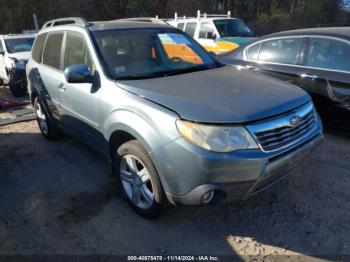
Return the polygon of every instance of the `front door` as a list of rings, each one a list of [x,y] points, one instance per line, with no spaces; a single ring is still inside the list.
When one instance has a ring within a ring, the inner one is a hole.
[[[259,50],[258,59],[257,57],[258,62],[251,65],[254,70],[255,67],[267,74],[280,79],[287,82],[300,86],[300,76],[301,72],[300,63],[300,57],[301,51],[303,47],[304,42],[304,38],[299,37],[295,38],[286,38],[270,40],[262,42]]]
[[[94,84],[88,83],[69,83],[65,80],[61,82],[62,88],[60,103],[64,112],[64,124],[69,127],[69,129],[79,136],[79,138],[99,150],[103,152],[105,151],[104,139],[99,131],[100,127],[99,106],[100,88],[96,71],[95,75],[95,79],[97,79]],[[73,65],[87,65],[93,74],[94,70],[94,65],[89,47],[83,34],[73,31],[68,31],[66,35],[64,58],[64,67],[65,69]]]

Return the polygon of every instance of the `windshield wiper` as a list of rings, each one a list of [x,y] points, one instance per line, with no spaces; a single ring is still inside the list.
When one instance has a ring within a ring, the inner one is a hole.
[[[194,72],[206,70],[210,69],[212,67],[204,66],[199,66],[195,67],[185,68],[173,70],[165,72],[165,76],[170,76],[182,74]]]
[[[135,80],[148,79],[155,78],[159,77],[159,74],[157,73],[153,73],[149,74],[139,74],[124,76],[115,76],[114,79],[117,80]]]

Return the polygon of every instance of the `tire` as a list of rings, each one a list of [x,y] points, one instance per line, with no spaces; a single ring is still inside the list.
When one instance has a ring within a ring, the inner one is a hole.
[[[148,219],[159,217],[169,204],[164,192],[163,188],[156,170],[152,161],[144,147],[135,139],[124,144],[118,148],[115,158],[115,168],[120,186],[124,196],[133,210],[140,215]]]
[[[24,82],[26,81],[12,82],[12,80],[9,84],[9,88],[12,94],[16,97],[21,97],[26,95],[27,94],[27,90],[25,85]]]
[[[38,97],[35,97],[33,105],[34,109],[39,128],[43,137],[49,140],[53,140],[59,137],[61,134],[60,130],[54,125],[43,109],[42,103],[40,102]]]

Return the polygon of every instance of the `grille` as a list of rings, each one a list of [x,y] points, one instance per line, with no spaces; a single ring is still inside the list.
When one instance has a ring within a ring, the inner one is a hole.
[[[261,147],[265,151],[274,151],[290,145],[296,144],[305,136],[311,132],[315,128],[316,124],[316,116],[313,109],[313,105],[311,103],[285,116],[263,123],[250,127],[250,129],[254,134]],[[300,119],[297,124],[292,125],[291,121],[294,116]]]

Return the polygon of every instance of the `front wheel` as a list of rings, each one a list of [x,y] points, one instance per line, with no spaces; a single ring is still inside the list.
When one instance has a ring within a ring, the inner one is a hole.
[[[42,104],[39,100],[37,96],[34,101],[34,109],[39,128],[42,134],[46,139],[50,139],[51,140],[56,138],[60,136],[61,132],[60,131],[50,120],[43,108]]]
[[[122,145],[117,151],[115,162],[115,170],[118,174],[119,179],[124,196],[126,197],[130,206],[140,215],[147,218],[155,218],[161,215],[162,212],[169,204],[164,192],[163,188],[156,170],[147,152],[139,142],[135,140],[132,140]]]

